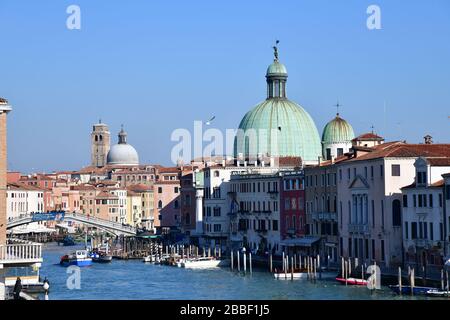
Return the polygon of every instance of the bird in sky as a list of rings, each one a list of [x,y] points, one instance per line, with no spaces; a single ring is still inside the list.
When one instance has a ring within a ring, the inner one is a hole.
[[[212,118],[205,122],[205,125],[209,126],[210,124],[211,126],[212,121],[214,121],[216,117],[214,115]]]

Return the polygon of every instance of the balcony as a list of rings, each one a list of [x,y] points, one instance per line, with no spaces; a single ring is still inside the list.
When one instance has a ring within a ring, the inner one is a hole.
[[[265,228],[259,228],[255,230],[257,233],[261,233],[265,234],[269,231]]]
[[[354,233],[365,234],[369,233],[369,226],[366,224],[350,224],[348,227],[349,234],[350,233]]]
[[[19,240],[13,239],[15,240],[9,240],[10,243],[5,245],[0,245],[0,265],[17,264],[27,264],[42,263],[43,260],[42,255],[42,244]]]
[[[313,213],[312,215],[312,219],[318,221],[337,221],[337,213],[327,212],[323,212],[319,213]]]

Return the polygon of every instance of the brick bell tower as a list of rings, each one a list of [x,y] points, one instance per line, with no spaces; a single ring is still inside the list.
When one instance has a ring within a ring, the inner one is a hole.
[[[6,243],[7,218],[6,205],[6,199],[7,177],[7,115],[12,109],[7,100],[0,97],[0,245]]]
[[[101,122],[101,119],[98,124],[93,125],[93,130],[91,134],[91,165],[97,167],[104,167],[107,163],[107,156],[110,149],[110,133],[109,129],[107,125]]]

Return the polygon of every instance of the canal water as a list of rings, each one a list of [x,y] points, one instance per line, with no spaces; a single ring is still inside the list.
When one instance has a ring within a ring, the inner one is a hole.
[[[320,300],[375,300],[402,299],[392,293],[388,288],[372,293],[366,287],[345,287],[332,280],[318,280],[315,284],[306,280],[292,281],[275,280],[268,272],[260,271],[254,271],[253,276],[243,276],[224,268],[215,270],[191,270],[173,267],[146,264],[138,260],[131,260],[127,261],[115,260],[110,264],[96,264],[81,269],[80,289],[69,290],[67,284],[68,276],[67,269],[59,265],[59,260],[62,255],[73,252],[78,247],[59,247],[55,244],[47,244],[44,248],[44,261],[41,271],[41,277],[48,277],[50,284],[50,300],[194,300]]]

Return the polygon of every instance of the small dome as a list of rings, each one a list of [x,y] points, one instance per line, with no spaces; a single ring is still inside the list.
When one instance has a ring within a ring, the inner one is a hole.
[[[267,77],[274,76],[287,76],[287,70],[285,66],[281,63],[276,60],[268,67],[266,75]]]
[[[349,142],[355,138],[354,131],[352,127],[347,121],[343,119],[338,115],[326,125],[323,131],[322,140],[323,143],[334,143]]]
[[[138,154],[134,147],[128,144],[117,144],[112,146],[107,156],[107,165],[139,165],[139,159]]]

